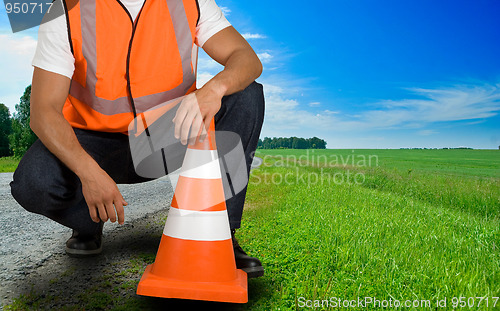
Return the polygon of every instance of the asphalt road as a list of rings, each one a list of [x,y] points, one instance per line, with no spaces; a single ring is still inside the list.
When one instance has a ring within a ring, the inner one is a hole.
[[[12,173],[0,173],[0,284],[8,283],[22,278],[27,272],[40,266],[53,254],[64,253],[64,244],[71,234],[71,230],[45,217],[28,212],[21,207],[11,196],[9,184],[12,179]],[[118,185],[123,196],[129,205],[125,207],[125,223],[144,217],[149,214],[168,208],[173,195],[173,191],[169,177],[164,177],[159,179],[141,184],[129,185]],[[104,228],[104,234],[117,230],[118,224],[107,222]]]

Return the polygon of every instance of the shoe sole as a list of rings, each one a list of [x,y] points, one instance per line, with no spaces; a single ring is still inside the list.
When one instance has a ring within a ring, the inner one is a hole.
[[[244,268],[240,269],[247,273],[247,278],[255,278],[260,277],[264,275],[264,271],[263,267],[250,267],[248,268]]]
[[[98,255],[102,252],[102,245],[99,249],[91,250],[85,250],[73,249],[66,247],[65,252],[71,257],[79,258],[90,257]]]

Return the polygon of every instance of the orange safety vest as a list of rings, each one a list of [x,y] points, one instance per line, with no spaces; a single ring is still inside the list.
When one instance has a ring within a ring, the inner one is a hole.
[[[200,14],[197,0],[146,0],[134,22],[127,10],[119,0],[64,0],[66,13],[70,46],[75,59],[75,69],[71,83],[70,91],[63,108],[63,115],[73,127],[97,131],[127,133],[129,124],[138,114],[172,99],[191,93],[196,89],[196,58],[195,33]]]

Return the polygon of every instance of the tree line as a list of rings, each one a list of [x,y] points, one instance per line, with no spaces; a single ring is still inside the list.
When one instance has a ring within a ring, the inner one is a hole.
[[[15,107],[16,112],[11,116],[8,107],[1,103],[0,104],[0,157],[13,156],[18,158],[22,157],[31,145],[36,141],[37,137],[30,128],[30,105],[31,85],[26,88],[22,97],[20,98],[20,102]]]
[[[265,149],[326,149],[326,141],[317,137],[307,138],[291,137],[287,138],[283,137],[272,137],[274,138],[265,137],[264,140],[259,139],[258,148]]]

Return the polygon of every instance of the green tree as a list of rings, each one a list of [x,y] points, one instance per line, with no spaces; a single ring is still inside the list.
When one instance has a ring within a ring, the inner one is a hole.
[[[316,149],[325,149],[326,147],[326,141],[323,140],[317,137],[313,137],[308,139],[309,146],[310,144],[309,148]]]
[[[326,149],[326,141],[317,137],[309,138],[308,139],[296,137],[295,136],[287,138],[285,137],[281,137],[275,138],[265,137],[263,141],[259,139],[259,143],[258,147],[264,149],[317,149]]]
[[[9,136],[10,144],[12,151],[15,157],[22,157],[31,145],[36,141],[37,137],[33,132],[30,127],[30,105],[31,85],[25,89],[24,95],[20,99],[20,103],[15,106],[16,112],[13,116],[12,121],[12,131]]]
[[[10,113],[8,108],[2,103],[0,103],[0,157],[3,157],[11,155],[11,150],[9,144],[9,136],[12,131],[12,127]]]
[[[298,149],[307,149],[309,148],[306,139],[302,138],[298,138]]]
[[[263,148],[266,149],[271,149],[271,138],[267,137],[265,137],[263,141]]]

